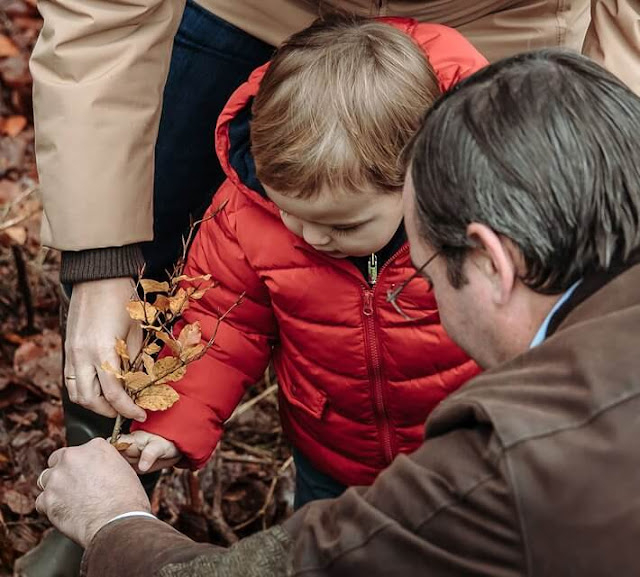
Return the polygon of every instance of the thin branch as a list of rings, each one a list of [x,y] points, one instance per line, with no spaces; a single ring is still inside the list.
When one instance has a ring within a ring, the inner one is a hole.
[[[2,216],[2,220],[17,206],[32,194],[38,190],[38,187],[30,187],[19,194],[19,196],[13,200],[2,206],[0,208],[4,214]]]
[[[250,455],[241,455],[234,452],[224,451],[220,451],[220,457],[226,461],[245,463],[256,464],[273,465],[273,458],[258,457]]]
[[[110,442],[111,445],[115,445],[117,443],[124,420],[124,417],[120,414],[118,414],[115,421],[113,430],[111,435]]]
[[[251,445],[231,438],[224,438],[223,442],[260,458],[267,458],[273,461],[273,456],[271,451],[257,447]]]
[[[189,470],[187,473],[187,484],[191,508],[196,514],[202,514],[203,510],[203,495],[198,476],[195,472]]]
[[[255,397],[244,403],[237,408],[228,419],[225,424],[229,423],[243,414],[249,410],[255,405],[276,391],[279,385],[274,384]]]
[[[16,226],[27,220],[39,212],[40,209],[35,209],[25,214],[18,216],[12,219],[7,220],[0,224],[0,233],[8,229]]]
[[[233,531],[237,531],[248,526],[258,519],[266,514],[273,498],[277,484],[279,480],[287,469],[290,467],[293,461],[293,456],[290,456],[281,466],[274,477],[273,477],[263,505],[253,516],[239,524],[238,524],[233,527]]]
[[[238,542],[238,537],[225,520],[222,510],[222,491],[221,468],[221,458],[216,450],[214,458],[214,487],[211,520],[216,530],[229,545]]]

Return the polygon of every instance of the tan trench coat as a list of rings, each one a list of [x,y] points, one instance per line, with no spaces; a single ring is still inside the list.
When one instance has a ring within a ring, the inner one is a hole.
[[[161,108],[162,90],[167,76],[173,40],[186,0],[39,0],[38,5],[45,23],[31,60],[34,88],[37,159],[44,204],[43,244],[62,250],[71,251],[128,245],[152,239],[153,158]],[[461,31],[491,60],[530,49],[554,46],[565,46],[584,51],[618,75],[640,93],[640,0],[592,0],[589,32],[589,0],[388,0],[199,0],[203,6],[224,19],[275,46],[292,33],[305,27],[324,11],[337,7],[370,16],[388,15],[407,16],[450,25]]]

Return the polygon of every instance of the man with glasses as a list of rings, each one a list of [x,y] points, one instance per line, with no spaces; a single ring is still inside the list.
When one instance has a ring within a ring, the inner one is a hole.
[[[585,57],[547,50],[506,59],[475,74],[435,103],[413,143],[405,192],[405,218],[413,259],[420,274],[432,281],[443,323],[455,340],[488,370],[441,403],[428,421],[424,446],[410,456],[399,456],[370,488],[351,488],[338,499],[310,503],[281,526],[255,535],[226,550],[192,542],[149,515],[149,503],[132,470],[107,442],[96,440],[82,447],[57,450],[38,482],[43,490],[36,505],[57,527],[87,548],[84,559],[85,576],[202,576],[473,575],[586,577],[640,575],[637,541],[640,534],[640,454],[636,448],[640,432],[640,208],[640,99],[611,75]],[[403,311],[402,286],[388,296]]]

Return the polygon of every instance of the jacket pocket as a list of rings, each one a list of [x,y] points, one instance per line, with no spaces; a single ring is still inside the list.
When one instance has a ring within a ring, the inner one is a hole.
[[[327,402],[327,394],[320,390],[309,386],[301,386],[295,383],[284,383],[280,382],[280,386],[283,396],[289,404],[301,410],[317,419],[321,419],[323,415]]]

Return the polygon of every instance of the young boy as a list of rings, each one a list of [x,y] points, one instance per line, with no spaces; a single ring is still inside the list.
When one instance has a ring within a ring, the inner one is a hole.
[[[205,464],[218,442],[224,424],[249,386],[258,381],[272,358],[278,378],[282,425],[293,445],[297,469],[296,507],[316,498],[338,496],[346,486],[370,484],[398,453],[410,452],[421,444],[424,420],[439,401],[477,373],[477,366],[450,340],[441,327],[433,295],[424,281],[417,279],[403,291],[399,304],[415,321],[404,319],[387,300],[387,293],[413,273],[402,222],[401,189],[405,171],[398,158],[425,111],[443,90],[487,63],[455,30],[400,18],[377,21],[336,17],[317,23],[286,41],[268,65],[258,69],[233,95],[217,124],[216,148],[228,178],[215,197],[210,212],[226,202],[218,216],[203,223],[189,254],[185,273],[191,276],[209,273],[221,284],[185,311],[184,322],[200,321],[204,341],[211,337],[219,315],[234,304],[242,292],[245,297],[220,326],[214,345],[176,386],[181,399],[167,412],[149,412],[145,424],[135,424],[127,454],[143,471],[182,461],[194,469]]]

